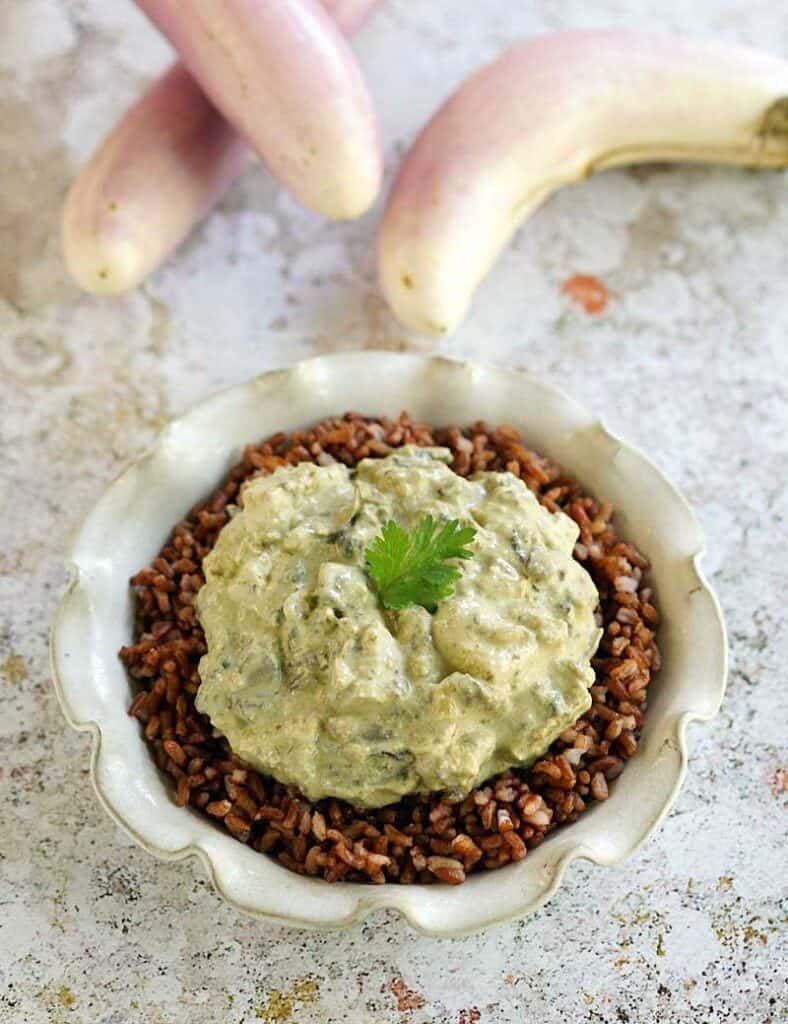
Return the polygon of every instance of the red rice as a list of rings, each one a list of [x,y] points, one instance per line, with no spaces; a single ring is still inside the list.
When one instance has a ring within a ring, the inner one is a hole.
[[[434,429],[413,423],[404,412],[396,421],[348,413],[291,435],[281,433],[245,450],[243,461],[230,471],[223,485],[179,523],[155,560],[130,580],[136,596],[136,642],[119,653],[139,688],[128,712],[140,721],[159,767],[173,778],[175,802],[199,807],[239,840],[273,857],[290,870],[330,880],[460,884],[469,873],[521,860],[556,827],[575,821],[592,800],[606,800],[609,786],[637,749],[650,678],[661,662],[653,634],[660,620],[651,589],[643,583],[648,560],[616,535],[610,504],[588,496],[556,464],[525,447],[517,431],[508,426]],[[599,621],[605,632],[594,662],[596,677],[590,710],[555,741],[547,754],[528,770],[508,770],[454,803],[435,792],[410,796],[384,808],[363,811],[334,798],[311,803],[296,790],[259,774],[234,755],[226,741],[195,708],[199,659],[205,651],[204,637],[192,604],[203,579],[201,561],[212,548],[245,479],[299,461],[356,463],[364,457],[381,457],[401,444],[445,445],[453,451],[453,470],[464,476],[481,469],[512,472],[523,480],[549,510],[562,509],[576,521],[581,532],[574,555],[592,575],[600,595]]]

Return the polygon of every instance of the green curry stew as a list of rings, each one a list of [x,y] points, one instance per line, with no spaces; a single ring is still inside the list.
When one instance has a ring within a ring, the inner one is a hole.
[[[521,480],[508,473],[482,472],[467,480],[451,471],[447,449],[405,447],[380,460],[365,459],[354,469],[305,463],[252,479],[244,488],[243,505],[221,532],[204,565],[206,580],[196,604],[207,642],[196,705],[227,738],[234,752],[262,772],[297,786],[310,800],[332,795],[362,807],[382,806],[412,792],[446,790],[457,797],[508,766],[529,764],[590,707],[591,661],[601,635],[594,614],[599,597],[590,576],[571,556],[579,530],[567,515],[546,511]],[[463,574],[433,615],[419,605],[392,612],[383,608],[365,569],[365,551],[389,519],[410,530],[428,513],[440,524],[452,518],[476,529],[472,558],[459,564]]]

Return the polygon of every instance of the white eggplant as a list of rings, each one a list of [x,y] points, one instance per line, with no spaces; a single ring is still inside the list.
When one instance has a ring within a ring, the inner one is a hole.
[[[88,292],[111,294],[123,293],[139,285],[187,235],[193,226],[221,196],[251,158],[250,149],[207,98],[182,64],[176,64],[128,111],[78,175],[69,192],[63,212],[62,243],[66,266],[77,284]],[[357,29],[378,0],[323,0],[323,5],[342,31],[349,34]]]
[[[382,159],[373,104],[350,47],[326,11],[314,0],[189,0],[137,0],[139,6],[171,41],[181,59],[211,101],[260,156],[271,171],[305,207],[332,219],[356,218],[366,211],[377,196],[382,176]]]
[[[605,168],[642,161],[704,161],[760,167],[788,166],[788,62],[754,50],[689,40],[679,37],[628,32],[579,31],[537,37],[507,52],[463,83],[428,123],[408,153],[393,186],[380,229],[378,249],[381,286],[396,316],[407,326],[426,333],[449,334],[462,322],[476,289],[520,224],[556,189]]]

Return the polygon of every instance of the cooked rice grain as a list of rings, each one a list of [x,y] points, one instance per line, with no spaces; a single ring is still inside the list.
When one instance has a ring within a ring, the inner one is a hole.
[[[609,782],[618,777],[637,748],[651,675],[661,664],[654,637],[659,618],[652,591],[643,581],[648,559],[615,534],[612,505],[590,497],[554,463],[525,447],[517,431],[507,425],[492,430],[480,422],[467,429],[436,429],[413,423],[404,412],[396,421],[348,413],[290,435],[278,433],[257,447],[249,446],[222,486],[178,524],[157,558],[131,580],[136,596],[136,642],[119,653],[139,689],[128,712],[140,721],[159,768],[172,776],[176,803],[200,808],[240,841],[274,857],[289,870],[334,881],[459,884],[473,871],[496,869],[522,859],[556,827],[575,821],[591,801],[607,799]],[[382,457],[403,444],[444,445],[452,450],[454,471],[464,476],[479,470],[508,471],[521,478],[550,511],[561,509],[578,523],[580,534],[574,553],[593,578],[600,595],[599,621],[605,632],[593,663],[596,674],[590,710],[554,742],[547,754],[528,770],[508,770],[454,803],[435,793],[410,796],[384,808],[362,811],[334,798],[310,803],[296,789],[259,774],[234,755],[227,742],[195,708],[199,660],[207,648],[192,604],[204,580],[201,565],[229,517],[228,506],[242,501],[241,485],[252,476],[306,460],[323,465],[336,461],[352,466],[365,457]]]

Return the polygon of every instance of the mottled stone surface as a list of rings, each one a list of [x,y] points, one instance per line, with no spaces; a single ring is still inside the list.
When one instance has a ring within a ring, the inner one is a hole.
[[[172,261],[138,293],[114,301],[83,297],[69,284],[58,258],[57,221],[67,181],[120,111],[167,58],[167,49],[126,0],[3,0],[0,4],[0,458],[3,516],[0,531],[0,1020],[30,1024],[275,1022],[455,1024],[772,1021],[785,1014],[786,715],[786,549],[788,510],[788,245],[788,182],[785,176],[716,169],[639,169],[606,174],[555,196],[527,225],[482,289],[469,323],[440,351],[523,365],[572,392],[650,454],[680,485],[701,517],[710,543],[706,566],[725,606],[731,637],[732,674],[722,713],[711,726],[691,728],[690,776],[675,809],[657,836],[624,866],[607,870],[576,864],[556,898],[534,918],[460,941],[427,941],[385,913],[344,935],[309,935],[241,918],[216,897],[196,864],[157,864],[112,826],[95,801],[88,778],[88,742],[64,724],[49,683],[46,634],[64,578],[64,550],[82,515],[118,471],[147,446],[164,420],[213,389],[305,355],[351,347],[430,348],[430,343],[406,336],[388,316],[375,289],[372,242],[378,211],[351,225],[331,226],[297,209],[260,170],[252,170]],[[788,51],[786,6],[763,0],[653,4],[641,0],[418,3],[388,0],[357,41],[382,116],[388,171],[427,113],[475,65],[526,33],[582,25],[660,25]],[[595,275],[612,293],[605,311],[589,316],[561,286],[575,274]]]

